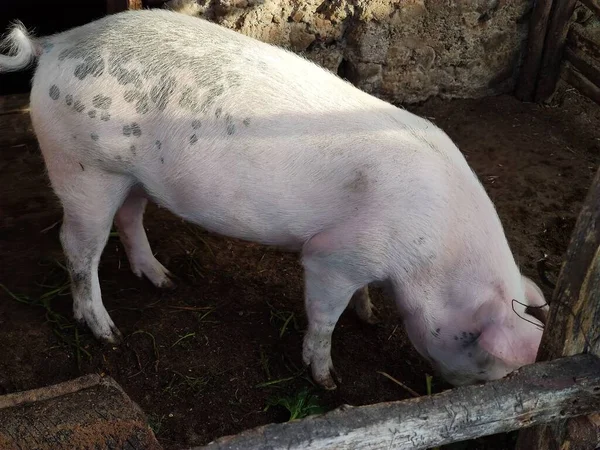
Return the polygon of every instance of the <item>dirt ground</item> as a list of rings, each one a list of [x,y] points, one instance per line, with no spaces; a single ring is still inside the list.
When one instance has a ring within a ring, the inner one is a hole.
[[[344,381],[334,393],[315,389],[301,363],[301,338],[306,323],[303,310],[301,273],[297,255],[211,235],[153,206],[147,211],[145,225],[157,258],[179,277],[177,290],[161,291],[131,273],[118,237],[111,237],[101,260],[100,277],[105,305],[126,339],[120,347],[102,347],[87,331],[73,327],[70,296],[58,236],[61,211],[49,187],[35,142],[25,142],[0,150],[0,315],[0,394],[44,386],[91,372],[110,374],[147,413],[153,430],[166,450],[204,444],[217,437],[267,423],[287,420],[290,414],[281,406],[266,407],[270,401],[295,403],[306,387],[317,412],[345,404],[358,405],[408,398],[411,394],[380,373],[385,372],[421,394],[426,394],[426,374],[431,371],[408,342],[391,301],[374,292],[374,299],[384,323],[379,326],[364,326],[350,311],[343,314],[333,337],[333,359]],[[410,109],[437,122],[458,143],[496,204],[516,257],[525,274],[539,281],[534,264],[545,252],[550,259],[550,275],[555,277],[582,202],[600,160],[600,109],[570,90],[561,93],[550,107],[524,104],[509,96],[476,100],[430,101]],[[514,442],[514,433],[451,446],[455,449],[509,449]],[[450,387],[433,377],[434,393]]]

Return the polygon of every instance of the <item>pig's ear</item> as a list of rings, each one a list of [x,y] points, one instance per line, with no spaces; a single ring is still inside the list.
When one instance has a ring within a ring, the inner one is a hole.
[[[547,304],[543,293],[539,287],[530,279],[522,275],[526,303],[530,306],[526,308],[525,312],[539,320],[544,325],[546,324],[548,315],[549,308]]]

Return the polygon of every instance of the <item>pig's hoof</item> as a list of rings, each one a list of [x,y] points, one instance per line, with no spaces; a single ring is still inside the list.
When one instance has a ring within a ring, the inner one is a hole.
[[[82,313],[78,312],[75,313],[75,321],[81,326],[87,325],[87,327],[93,334],[96,339],[107,344],[113,345],[117,345],[121,343],[123,339],[122,333],[119,330],[115,325],[103,306],[102,309],[98,309],[98,311],[87,311]]]
[[[134,273],[139,277],[145,276],[154,286],[163,289],[174,289],[177,285],[170,279],[176,277],[157,260],[153,259],[152,261],[146,261],[134,269]]]

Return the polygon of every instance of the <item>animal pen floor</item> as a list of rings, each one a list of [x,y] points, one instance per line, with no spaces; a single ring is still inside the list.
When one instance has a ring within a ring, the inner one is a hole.
[[[165,450],[207,443],[212,439],[266,423],[287,420],[289,415],[281,405],[265,409],[270,399],[291,402],[306,387],[314,396],[314,404],[328,410],[342,404],[359,405],[408,398],[411,394],[379,372],[387,373],[422,395],[426,394],[426,374],[430,370],[407,341],[392,303],[375,292],[374,301],[384,322],[378,326],[362,325],[351,312],[344,313],[336,329],[333,342],[333,359],[344,380],[336,392],[326,392],[313,388],[301,365],[301,341],[305,320],[302,297],[302,277],[297,255],[209,234],[151,205],[144,220],[150,242],[159,260],[180,278],[174,291],[160,291],[131,273],[118,237],[111,236],[101,262],[100,277],[105,305],[126,338],[120,347],[103,347],[86,331],[72,327],[71,302],[58,236],[61,211],[48,185],[41,157],[32,136],[24,136],[19,143],[0,147],[0,284],[0,394],[40,387],[74,378],[86,372],[109,373],[146,412],[151,425]],[[510,96],[473,100],[432,100],[410,109],[435,121],[456,141],[494,200],[523,273],[539,281],[534,264],[545,252],[549,258],[551,276],[555,277],[582,202],[600,160],[600,109],[571,90],[562,91],[551,107],[520,103]],[[451,448],[486,449],[512,449],[514,434],[456,445]],[[434,392],[450,387],[433,378]]]

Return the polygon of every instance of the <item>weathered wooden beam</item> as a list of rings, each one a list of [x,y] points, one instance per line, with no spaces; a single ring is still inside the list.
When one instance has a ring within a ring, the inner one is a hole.
[[[571,18],[573,14],[577,0],[560,0],[554,2],[549,22],[540,71],[535,96],[535,101],[542,102],[548,99],[554,92],[559,78],[564,46]]]
[[[595,58],[600,60],[600,43],[596,42],[585,34],[585,29],[579,24],[574,23],[569,30],[567,37],[567,42],[570,47],[574,49],[578,49]]]
[[[576,89],[583,95],[589,98],[600,105],[600,87],[592,82],[584,75],[579,71],[570,66],[565,67],[563,77],[566,82]]]
[[[600,355],[600,207],[600,169],[598,169],[583,205],[570,241],[565,260],[560,272],[552,299],[548,319],[537,356],[537,361],[546,361],[561,357],[584,353]],[[572,448],[580,444],[577,437],[567,432],[574,426],[563,420],[555,423],[521,431],[518,438],[516,450],[553,450]]]
[[[107,14],[112,14],[120,12],[131,9],[142,9],[142,0],[106,0],[106,10]]]
[[[116,382],[110,378],[93,374],[48,387],[0,396],[0,449],[47,450],[61,448],[95,448],[141,450],[160,450],[161,448],[148,426],[142,410],[127,396]]]
[[[526,51],[524,57],[524,62],[521,68],[517,84],[515,95],[519,100],[528,102],[534,99],[535,92],[543,55],[544,45],[550,13],[552,8],[553,0],[539,0],[534,3],[532,15],[530,21]]]
[[[570,417],[600,411],[600,359],[593,355],[577,355],[572,357],[526,366],[503,379],[482,385],[461,387],[433,395],[401,401],[354,407],[347,406],[322,415],[281,424],[272,424],[243,432],[235,436],[224,437],[196,450],[233,450],[284,449],[295,450],[360,449],[365,448],[372,449],[419,450],[488,435],[506,432],[525,427],[553,421],[560,417]]]
[[[579,1],[592,11],[600,18],[600,2],[597,0],[579,0]]]
[[[565,59],[576,69],[580,72],[591,82],[595,85],[600,87],[600,62],[597,62],[590,58],[582,51],[578,49],[571,49],[568,45],[565,49]]]
[[[0,96],[0,115],[10,114],[17,113],[25,113],[29,111],[29,94],[18,94],[12,95]]]

